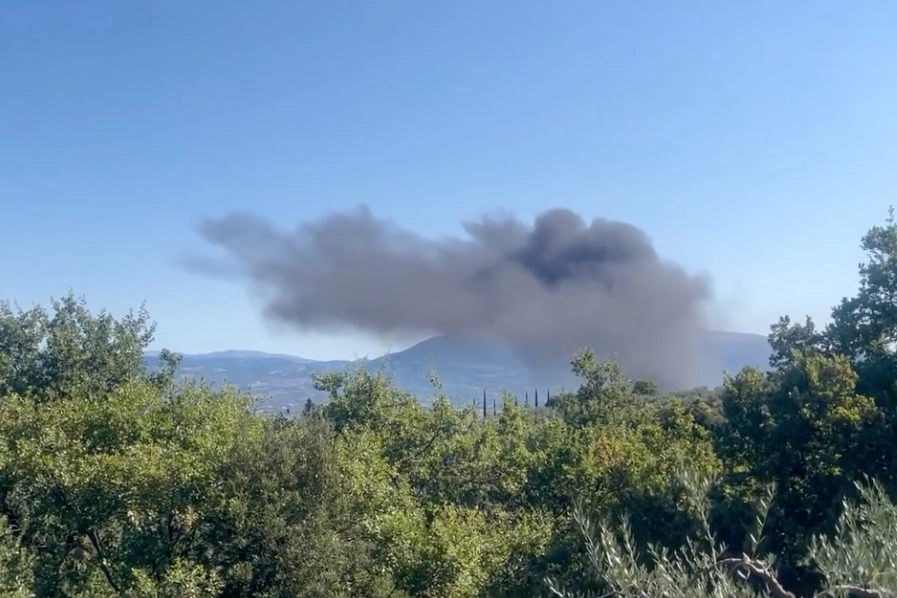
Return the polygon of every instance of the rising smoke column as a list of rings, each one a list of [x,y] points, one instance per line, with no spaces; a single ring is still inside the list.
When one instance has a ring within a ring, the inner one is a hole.
[[[562,362],[584,346],[593,346],[600,355],[616,353],[631,376],[655,378],[662,386],[678,387],[689,382],[700,365],[698,345],[710,294],[707,280],[659,257],[646,233],[629,224],[597,218],[588,224],[578,214],[562,208],[545,211],[530,226],[512,217],[490,218],[464,223],[466,238],[430,240],[374,217],[366,207],[298,225],[293,231],[280,230],[264,220],[248,214],[232,214],[203,222],[198,229],[203,238],[226,252],[222,261],[192,260],[192,267],[207,273],[229,273],[245,280],[262,299],[266,317],[310,332],[350,328],[375,334],[485,334],[511,344],[532,365]]]

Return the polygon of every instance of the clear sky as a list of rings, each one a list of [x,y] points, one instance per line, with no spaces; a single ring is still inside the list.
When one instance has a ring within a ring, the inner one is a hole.
[[[174,263],[179,254],[206,249],[194,229],[199,220],[239,209],[276,219],[285,226],[364,203],[377,214],[428,236],[460,234],[460,221],[505,208],[526,219],[549,207],[569,207],[589,219],[601,216],[629,221],[647,230],[661,254],[714,278],[719,327],[764,333],[781,313],[826,319],[831,306],[856,288],[859,239],[870,226],[882,222],[897,193],[897,5],[893,0],[658,1],[468,1],[266,2],[9,0],[0,7],[0,295],[26,306],[74,290],[93,306],[119,314],[144,301],[158,324],[157,345],[188,352],[235,348],[281,351],[321,358],[374,354],[384,347],[373,339],[303,336],[266,325],[244,287],[187,273]]]

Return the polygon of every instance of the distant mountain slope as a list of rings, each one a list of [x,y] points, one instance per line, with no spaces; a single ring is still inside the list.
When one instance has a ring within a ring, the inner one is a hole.
[[[445,335],[427,339],[405,350],[366,361],[369,371],[383,367],[399,387],[411,392],[427,404],[434,393],[427,376],[433,370],[441,381],[444,393],[457,405],[481,399],[484,388],[490,397],[498,397],[503,389],[523,398],[524,392],[539,388],[541,392],[575,387],[576,381],[566,368],[567,360],[559,361],[557,368],[549,368],[554,374],[535,378],[520,358],[511,350],[500,343],[472,337]],[[204,354],[183,356],[178,373],[189,378],[203,378],[217,385],[226,381],[263,397],[266,410],[299,409],[308,398],[324,399],[313,387],[312,374],[327,371],[343,371],[360,363],[349,361],[318,361],[287,355],[250,351],[230,350]],[[723,372],[734,373],[746,366],[766,367],[771,352],[766,337],[756,334],[716,331],[705,333],[703,344],[706,366],[690,386],[715,386],[721,383]],[[148,352],[144,358],[152,368],[158,363],[158,352]]]
[[[377,358],[369,362],[370,367],[377,368],[382,367],[394,376],[395,383],[401,388],[408,389],[423,399],[434,394],[428,378],[431,371],[436,373],[442,385],[442,392],[457,404],[471,401],[477,397],[481,399],[483,390],[498,395],[503,389],[522,398],[527,389],[532,390],[535,386],[560,388],[562,380],[535,379],[523,362],[513,351],[500,343],[483,339],[456,335],[446,335],[427,339],[403,351]]]
[[[704,354],[711,360],[717,368],[717,376],[724,370],[731,374],[736,372],[746,366],[753,366],[765,369],[768,365],[771,349],[767,337],[759,334],[719,331],[709,331],[704,333]]]

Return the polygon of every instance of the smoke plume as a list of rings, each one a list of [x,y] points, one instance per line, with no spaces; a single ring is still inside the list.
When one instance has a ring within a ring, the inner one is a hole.
[[[193,260],[192,265],[207,273],[232,274],[244,280],[262,297],[265,317],[309,331],[329,331],[348,328],[380,335],[483,334],[510,344],[532,365],[567,360],[577,350],[590,345],[601,355],[616,353],[631,376],[652,378],[665,386],[680,386],[692,378],[699,363],[698,345],[710,294],[707,280],[690,275],[674,263],[661,259],[644,231],[629,224],[597,218],[589,223],[567,209],[553,209],[538,216],[532,226],[512,217],[491,217],[463,224],[467,237],[433,241],[374,217],[366,207],[301,224],[289,232],[259,218],[241,213],[203,222],[198,230],[206,241],[223,249],[226,257],[217,262]]]

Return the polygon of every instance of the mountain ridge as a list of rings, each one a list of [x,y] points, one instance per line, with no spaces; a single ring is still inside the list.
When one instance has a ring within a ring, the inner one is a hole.
[[[501,345],[499,342],[484,340],[480,337],[449,334],[447,335],[435,335],[422,340],[402,350],[393,352],[386,352],[376,357],[369,357],[353,359],[321,359],[309,358],[293,354],[249,349],[229,349],[204,352],[188,353],[175,351],[176,354],[192,357],[227,358],[242,358],[251,357],[287,359],[307,363],[330,363],[343,362],[350,363],[377,360],[390,356],[413,351],[417,352],[424,348],[444,341],[459,342],[474,340],[481,340],[484,344]],[[724,342],[734,342],[756,343],[760,341],[767,342],[767,336],[756,333],[732,331],[709,330],[704,332],[705,338],[714,338]],[[158,356],[162,350],[146,350],[143,355],[152,356]]]
[[[364,365],[369,371],[382,369],[398,387],[415,395],[425,405],[434,394],[429,377],[431,372],[437,373],[443,392],[456,406],[482,399],[483,392],[496,397],[504,390],[523,399],[524,393],[535,389],[556,391],[575,387],[577,381],[569,370],[569,358],[558,361],[537,377],[513,350],[499,342],[460,335],[438,335],[419,342],[403,350],[369,358],[346,360],[316,360],[289,354],[236,349],[182,355],[177,374],[183,378],[203,379],[216,385],[227,382],[262,398],[260,408],[267,411],[291,411],[301,407],[309,397],[316,402],[327,398],[313,387],[313,375],[327,371],[343,371]],[[690,387],[716,386],[722,382],[723,372],[733,373],[746,366],[766,368],[771,350],[766,337],[758,334],[726,331],[707,331],[702,340],[702,351],[708,364],[704,371],[698,373]],[[144,355],[148,366],[159,365],[159,351],[147,351]]]

